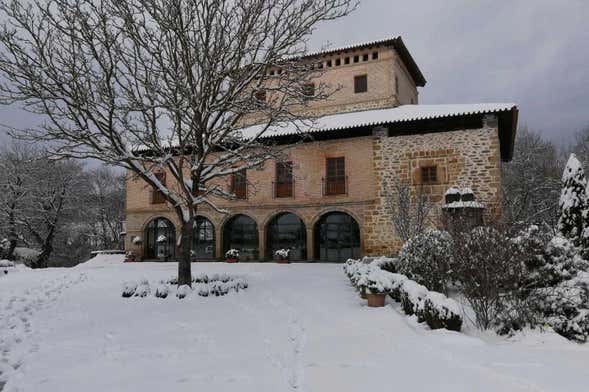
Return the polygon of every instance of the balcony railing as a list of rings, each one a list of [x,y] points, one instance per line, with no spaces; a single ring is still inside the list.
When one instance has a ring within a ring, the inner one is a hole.
[[[322,180],[323,196],[339,195],[348,195],[348,180],[347,176],[334,176],[332,177],[324,177]]]
[[[273,182],[273,197],[276,198],[290,198],[294,197],[294,180],[290,181],[292,182]]]

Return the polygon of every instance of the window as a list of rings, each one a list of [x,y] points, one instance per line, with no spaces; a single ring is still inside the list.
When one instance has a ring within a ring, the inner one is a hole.
[[[166,202],[166,200],[163,194],[156,188],[154,188],[152,192],[152,204],[161,204]],[[165,172],[156,172],[158,173],[154,173],[159,182],[164,186],[166,185],[166,181]]]
[[[437,183],[437,166],[428,166],[426,167],[421,167],[421,182],[424,184],[433,184]]]
[[[319,69],[323,69],[323,63],[321,62],[317,64],[318,68]]]
[[[325,195],[332,195],[345,194],[346,192],[345,157],[338,157],[336,158],[327,158],[326,163],[326,170],[325,187],[324,191]]]
[[[332,67],[332,60],[328,60],[327,63],[327,67]]]
[[[359,56],[357,55],[356,54],[353,58],[354,63],[358,63],[359,61]]]
[[[246,170],[244,169],[232,175],[231,184],[231,191],[237,199],[247,199],[247,177]]]
[[[367,75],[359,75],[354,77],[354,92],[357,93],[362,93],[367,92]]]
[[[286,197],[293,197],[293,171],[292,162],[276,162],[276,174],[275,193],[275,197],[279,198]]]
[[[339,58],[338,57],[335,61],[335,65],[338,66],[342,65],[341,64],[341,59]]]
[[[379,53],[377,52],[373,52],[372,54],[372,58],[373,60],[377,60],[379,56]]]
[[[275,71],[273,69],[271,72],[270,70],[270,75],[273,76],[275,75]]]
[[[265,102],[266,100],[266,91],[264,90],[259,90],[254,93],[254,95],[255,99],[259,102]]]
[[[364,54],[363,57],[363,61],[367,61],[369,60],[369,56],[368,54]]]
[[[350,57],[345,57],[344,62],[345,65],[350,64]]]
[[[315,93],[315,84],[313,83],[308,83],[303,85],[302,90],[304,97],[309,97],[307,98],[314,97]]]

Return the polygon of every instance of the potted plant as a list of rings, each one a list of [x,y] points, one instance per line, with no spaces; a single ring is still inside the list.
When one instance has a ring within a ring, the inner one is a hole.
[[[125,260],[124,261],[125,263],[130,262],[136,262],[136,254],[132,251],[128,251],[125,256]]]
[[[383,307],[385,304],[385,295],[392,290],[392,283],[386,272],[378,268],[379,269],[374,269],[369,272],[366,278],[366,290],[367,288],[366,297],[369,307]]]
[[[225,254],[226,259],[228,263],[237,263],[239,260],[239,251],[236,249],[229,249]]]
[[[275,252],[275,253],[278,259],[278,263],[282,263],[284,264],[289,263],[289,257],[290,249],[280,249]]]

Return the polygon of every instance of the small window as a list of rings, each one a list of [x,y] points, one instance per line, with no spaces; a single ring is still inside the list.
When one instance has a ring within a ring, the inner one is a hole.
[[[359,61],[359,57],[360,56],[356,55],[352,58],[354,59],[354,63],[358,63]]]
[[[345,157],[338,157],[336,158],[327,158],[326,163],[326,176],[324,184],[324,195],[334,195],[345,194],[347,193],[347,189],[345,169]]]
[[[327,67],[332,67],[332,60],[328,60],[327,63]]]
[[[313,83],[308,83],[303,85],[302,90],[304,97],[308,98],[313,97],[314,97],[315,93],[315,84]]]
[[[259,102],[265,102],[266,100],[266,91],[264,90],[257,90],[254,95],[256,100]]]
[[[354,77],[354,92],[357,93],[362,93],[367,92],[367,75],[359,75]]]
[[[367,61],[369,60],[369,56],[368,54],[364,54],[363,57],[363,61]]]
[[[323,69],[323,63],[321,62],[317,64],[317,68],[319,69]]]
[[[275,197],[279,198],[286,197],[293,197],[293,169],[292,162],[276,162],[276,174],[275,193]]]
[[[275,75],[275,71],[273,69],[271,72],[270,70],[270,75],[273,76]]]
[[[372,54],[372,58],[373,60],[377,60],[379,57],[379,53],[377,52],[373,52]]]
[[[233,174],[231,178],[231,191],[237,199],[247,199],[247,174],[245,169],[238,172]]]
[[[335,61],[335,66],[340,66],[341,64],[341,59],[339,58],[338,57]]]
[[[345,57],[344,62],[346,65],[350,64],[350,57]]]
[[[166,200],[164,196],[155,186],[152,192],[152,204],[162,204],[166,202]],[[165,186],[166,184],[166,177],[165,172],[158,172],[153,174],[155,175],[155,176],[162,185]]]
[[[425,167],[421,167],[421,182],[424,184],[433,184],[437,183],[438,179],[437,178],[437,166],[427,166]]]

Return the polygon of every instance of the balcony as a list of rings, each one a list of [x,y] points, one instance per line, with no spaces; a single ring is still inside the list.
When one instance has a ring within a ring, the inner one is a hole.
[[[327,177],[322,178],[323,196],[344,195],[348,195],[348,180],[347,176],[333,176]]]

